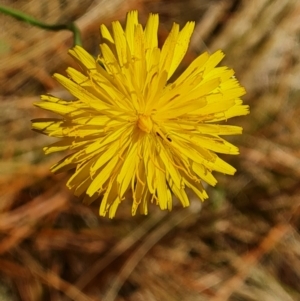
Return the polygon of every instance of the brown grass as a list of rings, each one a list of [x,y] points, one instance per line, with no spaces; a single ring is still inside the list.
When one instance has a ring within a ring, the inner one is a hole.
[[[241,149],[240,157],[223,157],[239,170],[234,177],[218,176],[218,186],[209,190],[210,199],[201,206],[197,200],[192,200],[192,206],[187,209],[176,208],[170,213],[161,212],[153,207],[149,216],[130,217],[130,204],[123,203],[114,221],[98,217],[98,205],[84,206],[64,187],[68,174],[52,175],[48,169],[61,155],[44,156],[41,148],[52,140],[32,132],[29,119],[47,117],[46,113],[31,106],[41,93],[49,92],[64,93],[50,75],[54,72],[62,72],[73,63],[66,54],[72,43],[70,32],[45,32],[0,15],[0,91],[1,95],[0,104],[0,300],[72,300],[137,301],[141,300],[276,301],[300,300],[300,237],[299,233],[300,197],[300,140],[299,117],[300,47],[299,42],[300,20],[300,2],[295,0],[256,0],[192,1],[166,0],[36,1],[18,1],[4,0],[3,4],[11,5],[50,23],[75,19],[83,34],[85,48],[97,54],[99,40],[98,33],[99,23],[109,23],[115,19],[124,19],[126,11],[134,8],[139,9],[143,23],[149,12],[160,12],[161,23],[159,37],[163,40],[174,21],[183,24],[189,20],[197,21],[190,51],[183,62],[187,64],[202,51],[213,51],[220,48],[226,53],[225,64],[235,69],[237,77],[247,89],[245,100],[251,107],[251,116],[236,118],[235,123],[244,126],[244,135],[230,139]]]

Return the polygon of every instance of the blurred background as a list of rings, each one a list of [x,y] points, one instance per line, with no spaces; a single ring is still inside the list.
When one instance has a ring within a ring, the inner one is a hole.
[[[98,203],[88,206],[83,205],[64,187],[69,174],[52,175],[49,171],[50,165],[62,158],[63,154],[44,156],[42,148],[54,140],[31,131],[30,119],[50,116],[32,105],[42,93],[65,94],[63,90],[50,76],[55,72],[64,73],[68,66],[76,66],[66,53],[72,45],[72,35],[68,32],[48,32],[17,21],[8,16],[0,15],[0,300],[18,300],[138,301],[142,300],[235,301],[300,301],[300,238],[299,234],[300,194],[300,131],[299,127],[300,105],[300,1],[294,0],[181,0],[30,0],[2,0],[1,3],[21,10],[48,23],[75,21],[82,33],[84,47],[96,56],[99,48],[99,27],[101,23],[109,24],[114,20],[124,21],[127,11],[138,8],[141,21],[144,25],[150,12],[160,13],[159,39],[162,44],[174,21],[182,25],[191,20],[197,22],[189,51],[182,64],[186,67],[200,52],[221,49],[227,54],[222,64],[234,68],[237,77],[248,92],[243,101],[251,106],[251,115],[229,121],[244,128],[244,135],[228,138],[240,148],[240,156],[220,156],[238,169],[235,177],[216,175],[219,182],[216,187],[208,188],[209,200],[202,204],[194,198],[190,208],[184,209],[176,205],[171,213],[161,212],[153,205],[148,216],[130,216],[130,201],[122,203],[114,220],[98,217]]]

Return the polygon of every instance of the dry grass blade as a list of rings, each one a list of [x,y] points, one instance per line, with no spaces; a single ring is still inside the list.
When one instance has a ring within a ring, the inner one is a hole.
[[[54,288],[60,291],[66,295],[72,300],[77,301],[94,301],[83,293],[75,286],[62,279],[57,275],[52,272],[44,270],[26,251],[18,249],[17,252],[20,257],[25,264],[33,275],[39,278],[49,286]],[[93,300],[96,301],[98,300]]]
[[[144,238],[144,242],[137,248],[126,262],[117,276],[114,280],[111,286],[104,296],[103,301],[114,301],[121,287],[125,281],[129,276],[135,268],[147,253],[159,240],[183,221],[189,217],[191,217],[193,213],[189,210],[183,211],[185,212],[180,211],[175,213],[167,219],[160,225],[154,230]]]
[[[11,231],[9,233],[8,237],[3,239],[0,243],[0,255],[8,251],[19,244],[23,240],[31,235],[33,231],[32,226],[28,225],[24,225],[19,228],[14,229]]]
[[[252,268],[256,266],[261,257],[274,248],[277,243],[279,243],[284,236],[292,233],[290,232],[294,230],[287,224],[279,224],[271,229],[270,231],[255,250],[251,251],[247,254],[237,259],[233,264],[237,270],[237,274],[227,281],[223,283],[221,288],[218,291],[215,297],[211,298],[210,301],[223,301],[228,300],[235,290],[237,290],[243,283],[245,279],[251,272]]]
[[[105,256],[92,264],[79,278],[76,282],[76,286],[82,289],[94,278],[106,267],[111,263],[119,256],[129,249],[135,244],[144,236],[156,225],[165,217],[165,212],[159,212],[158,214],[147,219],[144,223],[137,227],[137,229],[133,231],[126,237],[116,244],[114,248]]]
[[[6,231],[29,224],[34,224],[39,221],[44,217],[52,213],[61,209],[66,206],[68,198],[68,194],[65,192],[59,192],[54,195],[49,194],[49,191],[44,194],[37,197],[30,202],[17,209],[12,212],[6,213],[2,213],[0,216],[0,231]]]

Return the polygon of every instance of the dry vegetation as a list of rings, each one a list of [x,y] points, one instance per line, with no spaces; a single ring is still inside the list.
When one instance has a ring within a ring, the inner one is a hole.
[[[234,177],[218,176],[219,183],[216,188],[209,189],[210,199],[201,207],[195,199],[189,209],[175,208],[172,213],[159,212],[153,207],[149,216],[129,217],[129,204],[124,203],[115,220],[99,218],[97,204],[86,208],[65,188],[66,174],[52,175],[48,167],[62,155],[44,157],[41,148],[52,140],[30,131],[30,119],[48,116],[31,105],[44,92],[64,93],[51,77],[53,71],[63,72],[67,66],[74,63],[65,55],[72,42],[69,32],[54,33],[42,31],[0,15],[0,180],[0,300],[65,300],[88,301],[138,300],[263,301],[300,301],[300,237],[299,232],[300,196],[300,130],[299,126],[300,104],[300,47],[299,43],[300,23],[300,2],[295,0],[232,0],[222,1],[186,0],[105,0],[91,1],[2,0],[2,4],[13,6],[51,23],[71,20],[75,20],[82,31],[85,47],[96,54],[99,41],[98,28],[100,22],[109,23],[115,19],[124,18],[126,11],[134,8],[140,10],[141,20],[145,20],[149,12],[159,12],[161,21],[160,36],[162,41],[174,20],[182,24],[189,20],[197,21],[190,51],[184,61],[185,65],[202,51],[213,51],[220,48],[226,52],[225,64],[233,67],[248,93],[244,99],[251,107],[251,115],[235,120],[236,124],[243,125],[245,134],[230,140],[240,146],[241,156],[225,158],[239,170]]]

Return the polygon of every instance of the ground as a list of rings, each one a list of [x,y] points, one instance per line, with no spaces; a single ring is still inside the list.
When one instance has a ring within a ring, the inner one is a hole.
[[[108,24],[115,19],[124,20],[127,10],[139,9],[141,22],[145,22],[149,12],[159,12],[161,21],[159,36],[162,42],[174,21],[182,25],[191,19],[197,23],[189,51],[182,64],[186,65],[201,52],[221,49],[227,54],[223,63],[236,71],[236,76],[248,91],[243,101],[251,106],[251,115],[233,120],[235,124],[243,126],[245,134],[229,139],[240,148],[240,156],[222,156],[239,171],[233,176],[218,175],[217,187],[208,188],[209,200],[202,204],[192,197],[192,206],[186,209],[176,206],[171,213],[161,212],[153,205],[148,216],[130,217],[130,201],[121,206],[116,218],[112,221],[98,216],[98,204],[85,206],[64,187],[68,173],[56,175],[50,173],[49,168],[61,155],[44,156],[42,149],[51,139],[31,131],[30,119],[49,116],[44,112],[32,106],[41,93],[49,92],[63,95],[63,91],[51,76],[54,72],[64,73],[67,66],[75,66],[66,53],[72,45],[71,33],[65,31],[56,33],[40,30],[0,14],[0,183],[0,300],[75,300],[136,301],[140,300],[279,301],[300,300],[300,247],[299,222],[300,164],[299,95],[300,67],[299,20],[300,2],[295,0],[257,0],[197,1],[153,0],[43,1],[5,0],[1,3],[21,10],[50,23],[76,21],[82,33],[85,48],[95,55],[98,51],[100,23]]]

